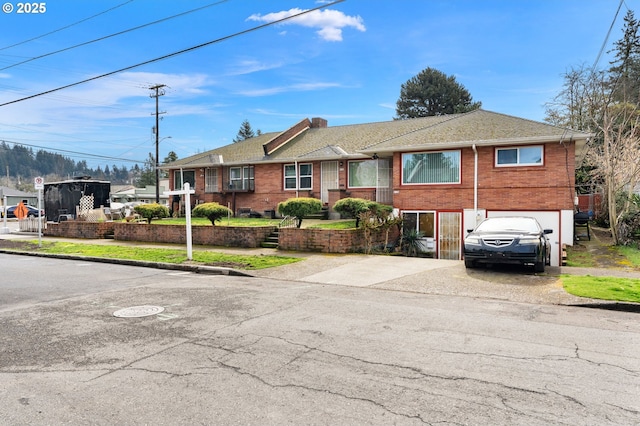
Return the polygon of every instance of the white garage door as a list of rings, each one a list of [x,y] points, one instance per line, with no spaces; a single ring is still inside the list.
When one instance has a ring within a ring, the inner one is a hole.
[[[543,229],[552,229],[553,233],[548,235],[551,245],[551,266],[560,266],[561,253],[560,246],[560,212],[556,211],[552,212],[546,211],[487,211],[487,217],[512,216],[524,216],[533,217],[537,219]]]

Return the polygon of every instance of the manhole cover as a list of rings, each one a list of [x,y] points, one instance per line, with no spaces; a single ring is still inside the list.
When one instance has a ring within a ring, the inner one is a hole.
[[[144,317],[158,314],[164,311],[164,308],[159,306],[144,305],[142,306],[137,306],[125,308],[117,311],[113,313],[113,316],[123,318],[133,318]]]

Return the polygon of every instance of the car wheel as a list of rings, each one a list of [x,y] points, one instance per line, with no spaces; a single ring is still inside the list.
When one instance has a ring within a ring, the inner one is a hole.
[[[471,260],[469,260],[465,259],[464,262],[466,268],[474,268],[475,266],[474,262]]]
[[[545,269],[545,259],[543,256],[543,260],[534,263],[534,272],[539,273],[544,273]]]

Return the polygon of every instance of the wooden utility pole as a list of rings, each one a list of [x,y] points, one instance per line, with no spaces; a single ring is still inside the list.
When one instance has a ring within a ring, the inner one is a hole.
[[[156,203],[159,203],[160,199],[159,184],[159,140],[159,115],[166,112],[159,112],[159,97],[164,95],[165,91],[162,89],[167,86],[163,84],[159,84],[148,88],[153,91],[150,95],[150,97],[155,98],[155,115],[155,125],[155,165],[154,167],[155,171]]]

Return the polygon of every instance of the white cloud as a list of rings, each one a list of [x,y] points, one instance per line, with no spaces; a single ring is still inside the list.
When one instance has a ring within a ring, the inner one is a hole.
[[[340,11],[334,10],[315,10],[282,23],[282,25],[299,25],[311,28],[320,28],[317,32],[321,38],[327,41],[342,41],[342,29],[346,27],[351,27],[363,32],[366,30],[363,20],[360,16],[349,16]],[[256,14],[249,16],[247,20],[262,22],[272,22],[287,18],[304,12],[304,10],[298,8],[294,8],[287,11],[269,13],[264,15]]]
[[[295,84],[287,86],[280,86],[262,89],[248,90],[244,90],[237,93],[241,95],[253,97],[273,95],[286,92],[293,92],[322,90],[327,88],[340,87],[339,83],[324,83],[320,82],[318,83],[307,83]]]
[[[394,110],[396,109],[396,105],[394,104],[382,103],[378,106],[388,109],[392,109]]]
[[[229,75],[243,75],[250,74],[256,72],[265,71],[279,68],[283,66],[283,64],[279,62],[271,63],[260,62],[255,60],[242,60],[230,68]]]

